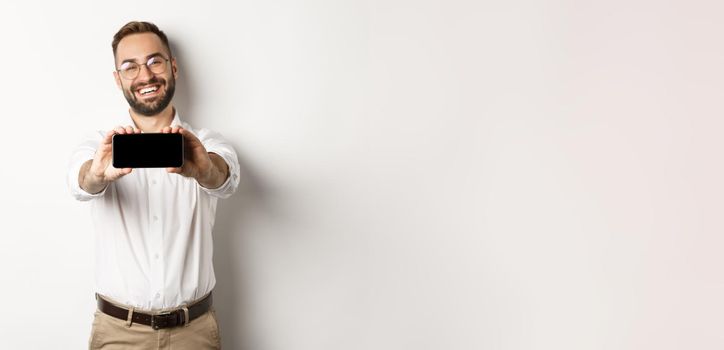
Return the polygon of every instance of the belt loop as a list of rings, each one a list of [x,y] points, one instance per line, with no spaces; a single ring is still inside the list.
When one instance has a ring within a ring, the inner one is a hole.
[[[188,306],[185,304],[181,306],[184,312],[184,327],[188,327],[190,324],[189,313]]]
[[[134,312],[134,308],[135,307],[131,306],[128,312],[128,316],[127,318],[126,325],[127,327],[131,327],[132,323],[132,317]]]

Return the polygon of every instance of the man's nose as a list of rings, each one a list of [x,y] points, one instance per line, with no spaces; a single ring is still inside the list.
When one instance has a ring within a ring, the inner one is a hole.
[[[154,75],[150,70],[148,66],[144,64],[145,65],[139,65],[139,69],[140,69],[137,79],[142,81],[145,80],[149,79]]]

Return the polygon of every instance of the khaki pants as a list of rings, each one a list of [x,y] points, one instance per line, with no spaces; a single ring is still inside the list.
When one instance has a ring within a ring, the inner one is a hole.
[[[156,330],[149,326],[135,323],[128,326],[126,321],[115,318],[99,311],[95,312],[89,344],[89,350],[99,349],[106,350],[126,349],[131,350],[166,350],[170,349],[177,350],[216,350],[221,349],[219,330],[215,312],[213,306],[210,311],[193,320],[189,324],[176,327]]]

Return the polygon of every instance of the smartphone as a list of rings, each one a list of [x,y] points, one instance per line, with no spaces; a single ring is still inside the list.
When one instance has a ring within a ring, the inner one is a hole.
[[[184,147],[183,136],[177,133],[142,133],[138,134],[115,134],[112,139],[113,168],[153,168],[180,167],[183,165],[184,157],[183,151]]]

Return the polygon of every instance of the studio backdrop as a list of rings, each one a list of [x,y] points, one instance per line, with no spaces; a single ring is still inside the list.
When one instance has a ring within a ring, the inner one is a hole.
[[[724,349],[724,220],[723,112],[724,88],[723,4],[716,1],[563,1],[407,1],[396,0],[126,1],[5,1],[0,4],[0,160],[0,277],[0,349],[86,349],[94,310],[93,230],[88,205],[71,198],[65,180],[71,150],[88,132],[111,128],[128,106],[113,80],[112,35],[130,20],[152,21],[168,34],[180,68],[174,103],[185,122],[220,132],[236,148],[242,168],[240,189],[233,197],[220,201],[214,230],[215,300],[225,349],[266,350],[440,350]]]

